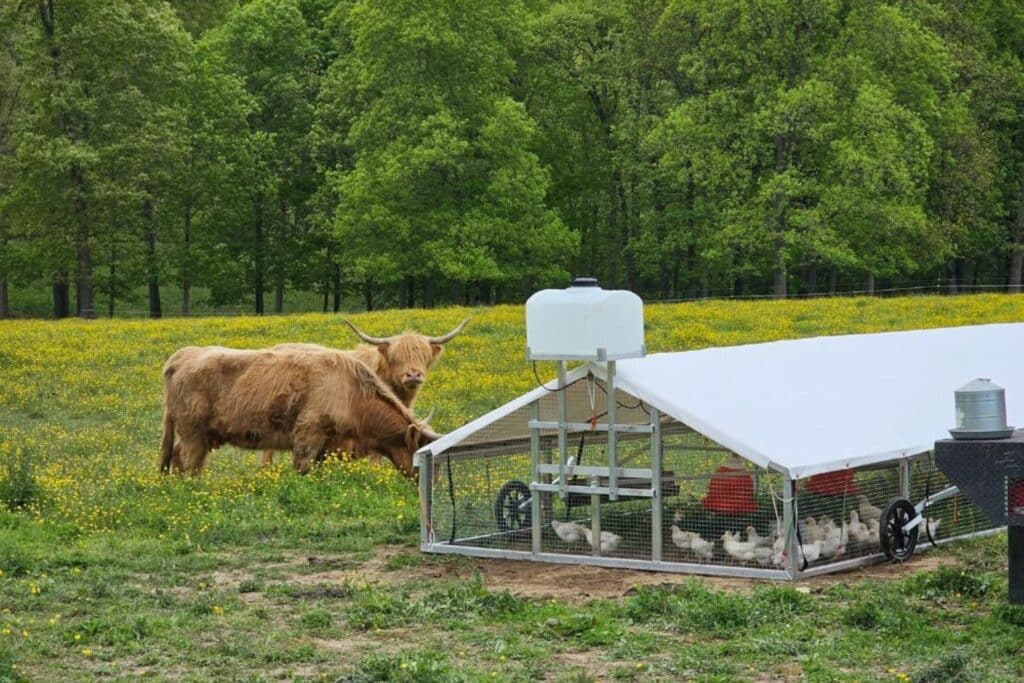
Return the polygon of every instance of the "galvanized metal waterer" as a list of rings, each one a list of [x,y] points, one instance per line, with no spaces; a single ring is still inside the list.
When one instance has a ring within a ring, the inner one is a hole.
[[[978,378],[955,390],[956,428],[948,430],[954,439],[994,439],[1011,437],[1015,429],[1006,423],[1005,390],[986,378]]]

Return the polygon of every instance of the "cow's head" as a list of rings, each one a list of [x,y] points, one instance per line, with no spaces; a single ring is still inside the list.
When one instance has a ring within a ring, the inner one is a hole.
[[[418,481],[418,473],[413,466],[413,459],[415,452],[424,446],[438,439],[440,435],[433,431],[424,419],[410,423],[407,427],[404,436],[404,443],[393,443],[386,454],[395,466],[408,477]]]
[[[345,323],[365,342],[376,346],[384,361],[381,367],[380,377],[399,393],[405,395],[414,394],[425,381],[428,371],[441,356],[444,345],[462,331],[471,318],[466,318],[450,332],[438,337],[431,337],[408,331],[389,337],[373,337],[360,330],[346,318]]]

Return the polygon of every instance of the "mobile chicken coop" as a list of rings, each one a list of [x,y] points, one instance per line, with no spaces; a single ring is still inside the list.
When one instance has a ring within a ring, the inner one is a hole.
[[[984,515],[956,491],[933,464],[932,446],[954,423],[952,390],[972,377],[995,377],[1007,389],[1009,418],[1024,424],[1024,323],[815,338],[642,356],[616,359],[603,347],[604,360],[588,360],[568,371],[560,358],[559,377],[453,431],[419,451],[422,550],[428,552],[706,574],[791,579],[847,569],[890,557],[907,558],[915,542],[936,544],[994,530]],[[908,517],[919,513],[912,539],[898,528]],[[582,323],[565,315],[564,324],[579,330]]]

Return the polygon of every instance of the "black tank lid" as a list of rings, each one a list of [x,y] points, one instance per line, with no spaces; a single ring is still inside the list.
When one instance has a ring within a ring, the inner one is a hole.
[[[598,279],[591,277],[577,277],[572,279],[569,287],[598,287]]]

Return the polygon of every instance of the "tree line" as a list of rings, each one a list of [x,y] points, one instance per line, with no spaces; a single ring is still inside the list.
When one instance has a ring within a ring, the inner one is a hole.
[[[941,280],[952,290],[982,282],[1020,291],[1024,250],[1024,5],[1014,0],[570,0],[103,0],[9,0],[0,9],[0,318],[10,315],[12,287],[51,290],[54,316],[112,314],[131,292],[146,289],[150,316],[162,316],[161,286],[181,289],[181,314],[190,314],[197,290],[213,305],[249,301],[255,313],[280,311],[288,291],[318,292],[325,311],[356,295],[366,307],[518,301],[538,287],[564,284],[570,273],[597,276],[605,287],[628,288],[652,299],[766,293],[779,297]]]

